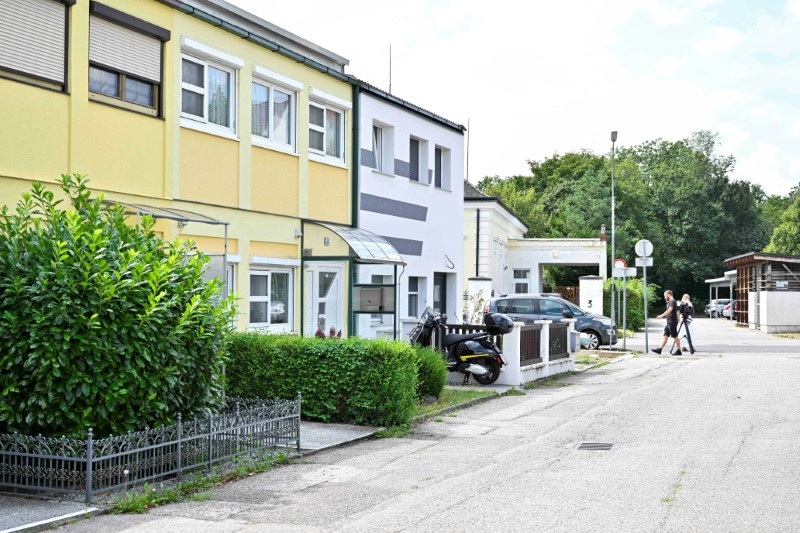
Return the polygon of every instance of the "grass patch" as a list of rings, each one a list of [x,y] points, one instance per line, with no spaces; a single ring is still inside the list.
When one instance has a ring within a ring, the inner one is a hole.
[[[526,395],[523,391],[518,390],[514,387],[505,392],[504,396],[524,396]]]
[[[567,377],[574,374],[571,372],[566,373],[531,382],[524,385],[524,389],[531,390],[546,387],[563,387],[572,385],[563,381]]]
[[[376,438],[401,438],[413,433],[414,431],[412,427],[408,424],[392,426],[383,430],[376,432],[373,436]]]
[[[772,334],[776,337],[792,339],[800,339],[800,333],[775,333],[777,334]]]
[[[575,363],[585,365],[591,365],[602,362],[602,359],[594,355],[586,353],[580,353],[575,356]]]
[[[484,390],[456,389],[446,388],[436,402],[430,403],[417,403],[414,410],[413,416],[417,417],[421,416],[463,403],[467,401],[483,397],[498,394],[490,390]]]
[[[661,499],[662,503],[671,504],[675,501],[679,492],[683,488],[682,479],[686,474],[686,470],[682,469],[679,473],[678,479],[671,486],[668,495]]]
[[[113,514],[138,513],[143,513],[152,508],[165,504],[182,501],[209,501],[213,495],[207,491],[215,486],[258,473],[265,472],[276,466],[287,464],[291,462],[286,453],[282,452],[277,455],[267,456],[254,460],[244,459],[237,462],[232,470],[221,473],[215,471],[207,475],[198,474],[186,480],[167,487],[162,483],[157,486],[145,483],[140,490],[131,490],[113,499],[109,512]]]

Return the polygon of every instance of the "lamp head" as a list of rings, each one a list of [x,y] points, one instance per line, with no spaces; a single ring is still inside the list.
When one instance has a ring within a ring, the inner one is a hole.
[[[617,138],[617,131],[612,131],[611,134],[611,140],[612,142],[616,142]]]

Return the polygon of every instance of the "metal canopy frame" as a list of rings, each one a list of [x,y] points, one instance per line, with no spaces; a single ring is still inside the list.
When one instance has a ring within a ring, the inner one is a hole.
[[[391,313],[380,313],[393,315],[393,339],[397,340],[398,319],[397,315],[398,295],[398,265],[406,266],[405,262],[396,248],[384,238],[367,230],[359,228],[303,219],[301,223],[300,240],[301,238],[300,297],[301,310],[300,317],[300,332],[301,336],[305,334],[305,281],[304,268],[306,262],[347,261],[348,265],[349,280],[347,297],[348,329],[348,335],[352,335],[354,331],[355,315],[358,313],[353,310],[353,288],[356,284],[356,273],[355,264],[382,264],[393,265],[393,283],[381,285],[394,287],[394,307]],[[305,256],[305,227],[307,223],[323,227],[336,234],[346,242],[351,252],[350,256]]]
[[[222,272],[223,291],[222,298],[225,299],[228,295],[227,269],[228,265],[228,232],[229,222],[191,211],[172,207],[168,208],[133,203],[110,199],[103,199],[102,204],[113,206],[120,205],[124,207],[126,215],[136,215],[137,219],[137,226],[141,225],[141,215],[151,216],[154,220],[163,219],[177,221],[180,228],[190,223],[199,223],[211,225],[220,225],[224,227],[223,267]]]

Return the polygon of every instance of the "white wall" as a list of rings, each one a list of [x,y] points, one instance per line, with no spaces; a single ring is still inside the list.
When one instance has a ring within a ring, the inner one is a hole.
[[[607,269],[606,242],[599,239],[510,239],[508,269],[510,273],[515,269],[530,269],[530,287],[529,292],[542,292],[541,268],[543,265],[596,266],[598,270],[598,275],[605,279],[607,275]],[[513,279],[511,276],[505,289],[506,293],[513,293]]]
[[[761,330],[768,333],[800,332],[800,296],[800,292],[794,291],[764,291],[760,293],[761,303]]]
[[[410,313],[408,309],[408,280],[410,276],[424,278],[424,284],[420,288],[419,302],[420,310],[433,302],[433,272],[448,273],[447,316],[461,318],[463,275],[463,215],[464,135],[439,123],[362,91],[360,102],[360,147],[361,159],[359,193],[359,226],[382,236],[422,242],[421,256],[401,252],[407,265],[397,272],[401,274],[398,301],[402,328],[408,331],[410,315],[419,316],[419,310]],[[419,148],[427,147],[427,153],[420,153],[420,183],[401,175],[403,165],[386,165],[384,173],[374,170],[364,156],[364,151],[373,152],[373,127],[375,123],[384,126],[384,159],[386,163],[396,160],[409,163],[409,141],[412,136],[427,141]],[[449,151],[449,164],[442,164],[450,172],[441,189],[434,186],[432,175],[429,181],[427,169],[434,170],[434,150],[437,145]],[[360,266],[358,282],[369,282],[372,274],[391,275],[391,266]],[[388,328],[370,324],[368,317],[360,317],[358,334],[362,336],[376,336]],[[371,195],[373,200],[395,214],[365,210],[361,200],[363,194]],[[423,220],[415,219],[423,212]]]

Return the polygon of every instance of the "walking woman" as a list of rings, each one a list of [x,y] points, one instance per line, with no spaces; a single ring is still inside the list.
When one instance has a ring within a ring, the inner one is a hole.
[[[682,340],[687,338],[687,331],[690,336],[691,342],[681,343],[683,347],[683,351],[689,351],[688,346],[693,346],[696,350],[697,342],[697,338],[693,320],[694,309],[689,294],[684,294],[681,300],[682,304],[686,304],[691,311],[688,315],[683,323],[683,328],[681,329],[679,338]]]

